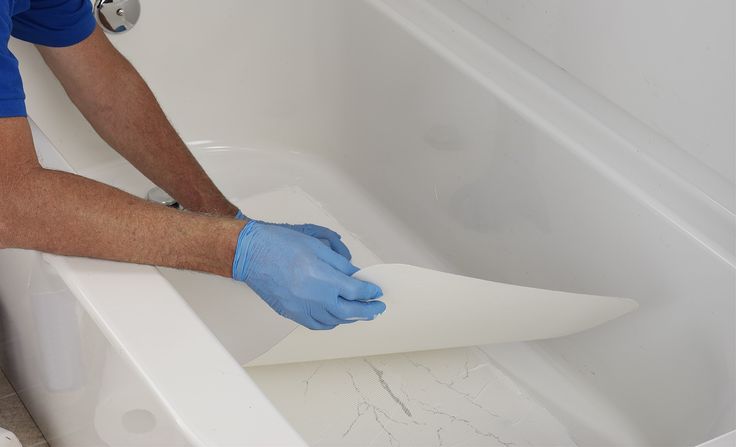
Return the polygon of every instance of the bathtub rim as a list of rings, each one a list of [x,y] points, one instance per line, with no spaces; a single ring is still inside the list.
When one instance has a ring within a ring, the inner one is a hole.
[[[53,267],[115,350],[130,361],[135,370],[181,428],[183,435],[195,445],[212,446],[241,445],[305,445],[303,441],[247,374],[163,276],[153,267],[82,258],[63,257],[44,253],[42,258]],[[124,276],[127,281],[116,281],[115,292],[103,297],[109,290],[110,278]],[[160,315],[166,315],[166,329],[162,331]],[[196,385],[208,383],[206,392]],[[211,401],[218,411],[212,411],[212,405],[201,405]]]
[[[180,428],[182,433],[193,445],[214,446],[239,445],[306,445],[302,439],[184,300],[155,267],[42,253],[42,259],[54,269],[113,348],[128,361]],[[29,117],[37,153],[45,168],[74,172],[61,154]],[[116,281],[113,294],[108,286],[111,278],[125,276],[126,281]],[[201,402],[216,402],[218,412]],[[166,329],[162,330],[160,315],[166,315]],[[206,392],[195,385],[204,382],[209,384]],[[176,346],[180,352],[171,352]],[[156,334],[155,339],[146,335]]]

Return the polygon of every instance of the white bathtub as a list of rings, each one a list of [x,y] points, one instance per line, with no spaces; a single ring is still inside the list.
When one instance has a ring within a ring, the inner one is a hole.
[[[586,333],[542,342],[462,348],[447,351],[243,369],[239,366],[248,347],[248,316],[233,306],[252,297],[246,287],[222,279],[139,266],[10,250],[0,251],[0,333],[3,367],[53,446],[348,444],[582,445],[697,445],[735,429],[735,276],[733,184],[719,179],[684,153],[455,2],[382,0],[258,1],[224,0],[206,9],[196,0],[158,0],[144,3],[140,24],[112,41],[142,72],[180,133],[227,196],[247,204],[250,196],[288,189],[313,198],[380,260],[426,266],[488,279],[538,287],[635,298],[642,305],[637,312]],[[74,170],[143,196],[151,185],[108,149],[77,113],[29,45],[13,43],[23,74],[39,152],[48,167]]]

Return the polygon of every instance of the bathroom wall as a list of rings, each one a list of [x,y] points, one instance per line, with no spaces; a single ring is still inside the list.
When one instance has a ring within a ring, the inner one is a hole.
[[[488,0],[461,0],[466,4],[531,47],[698,159],[732,183],[736,172],[735,109],[736,60],[735,39],[736,7],[732,0]]]

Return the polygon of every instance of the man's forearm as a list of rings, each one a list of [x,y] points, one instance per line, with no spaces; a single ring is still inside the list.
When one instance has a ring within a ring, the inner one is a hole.
[[[90,257],[197,270],[230,277],[238,235],[244,223],[231,218],[208,216],[203,214],[182,212],[148,202],[106,185],[73,174],[42,169],[34,151],[30,128],[25,118],[0,118],[0,248],[26,248],[67,255]]]
[[[39,51],[61,82],[71,99],[102,138],[128,160],[148,178],[164,189],[189,210],[233,217],[238,210],[218,190],[174,130],[147,85],[132,65],[114,49],[102,32],[98,29],[86,40],[72,47],[66,48],[39,47]]]
[[[238,233],[244,224],[232,219],[178,211],[148,202],[106,185],[72,174],[38,168],[30,169],[14,179],[5,179],[2,188],[3,199],[0,220],[0,248],[25,248],[66,255],[90,257],[203,271],[230,277]]]

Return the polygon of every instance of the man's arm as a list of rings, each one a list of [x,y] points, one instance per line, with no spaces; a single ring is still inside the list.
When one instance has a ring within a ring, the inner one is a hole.
[[[243,222],[230,218],[178,211],[142,200],[112,187],[72,174],[44,169],[39,165],[34,149],[29,124],[25,117],[0,118],[0,248],[25,248],[66,255],[82,256],[203,271],[230,277],[239,233],[244,226]]]
[[[375,301],[382,293],[377,286],[351,277],[358,269],[345,258],[315,238],[283,227],[252,221],[248,223],[232,218],[180,211],[142,200],[117,189],[73,174],[45,169],[38,164],[27,119],[23,117],[0,118],[0,248],[25,248],[66,255],[90,257],[195,270],[227,276],[246,283],[278,313],[312,329],[331,329],[337,325],[372,319],[385,310],[385,304]]]
[[[226,199],[213,183],[189,151],[167,119],[151,91],[135,69],[111,44],[98,27],[87,39],[73,46],[60,48],[37,46],[45,61],[60,81],[70,98],[102,138],[152,181],[165,190],[188,210],[233,217],[238,209]]]

